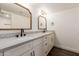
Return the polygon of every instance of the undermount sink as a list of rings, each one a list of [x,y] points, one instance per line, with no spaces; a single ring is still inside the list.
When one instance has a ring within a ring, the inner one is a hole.
[[[41,35],[43,33],[35,33],[31,34],[26,34],[27,37],[31,37]]]

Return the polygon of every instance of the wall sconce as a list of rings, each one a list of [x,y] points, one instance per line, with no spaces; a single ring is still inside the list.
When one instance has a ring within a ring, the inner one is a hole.
[[[40,15],[46,17],[47,15],[47,13],[43,10],[41,10],[40,13]]]

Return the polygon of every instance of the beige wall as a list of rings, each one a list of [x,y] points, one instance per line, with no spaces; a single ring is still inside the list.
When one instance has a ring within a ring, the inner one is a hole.
[[[57,38],[55,42],[55,46],[57,46],[65,49],[79,53],[79,8],[75,8],[65,11],[59,13],[55,15],[54,19],[55,21],[55,26],[56,38]]]

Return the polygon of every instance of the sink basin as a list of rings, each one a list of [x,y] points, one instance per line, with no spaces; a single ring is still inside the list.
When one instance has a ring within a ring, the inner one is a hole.
[[[26,34],[27,37],[31,37],[36,36],[43,34],[44,33],[34,33],[32,34]]]

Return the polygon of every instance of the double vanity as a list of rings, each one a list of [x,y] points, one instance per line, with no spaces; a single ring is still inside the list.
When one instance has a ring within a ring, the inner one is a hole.
[[[14,32],[12,32],[13,34],[15,31],[16,35],[11,37],[6,37],[7,35],[2,38],[0,37],[0,56],[44,56],[48,55],[49,51],[53,48],[54,44],[54,42],[55,36],[54,31],[48,31],[47,28],[47,20],[45,16],[44,17],[44,13],[47,14],[43,11],[42,10],[43,14],[39,15],[35,18],[38,18],[37,21],[39,23],[35,24],[36,25],[38,24],[38,32],[32,33],[28,33],[30,34],[25,33],[25,31],[30,30],[32,30],[32,12],[31,14],[30,10],[23,6],[17,3],[13,3],[9,4],[7,3],[3,3],[1,4],[0,5],[0,22],[1,20],[0,25],[0,30],[6,30],[9,34],[8,30],[9,31],[13,30]],[[18,33],[21,33],[19,34],[17,34],[17,33],[18,30]],[[42,32],[39,31],[41,30]],[[3,34],[0,35],[1,36]]]
[[[27,36],[21,37],[17,37],[19,38],[15,37],[2,39],[0,41],[0,55],[3,56],[46,56],[53,47],[54,46],[54,42],[55,36],[54,32],[47,32],[43,33],[42,32],[38,33],[34,33],[25,35]]]

